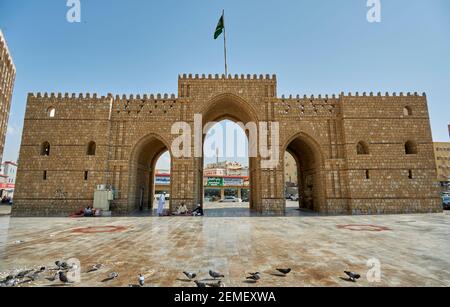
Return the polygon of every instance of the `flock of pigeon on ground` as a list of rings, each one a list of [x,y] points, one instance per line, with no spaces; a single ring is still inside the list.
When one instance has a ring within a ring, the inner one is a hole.
[[[36,270],[27,270],[7,276],[5,279],[0,281],[0,287],[14,287],[24,285],[39,280],[45,272],[50,273],[52,275],[47,274],[46,280],[50,282],[55,282],[59,281],[62,285],[71,284],[75,282],[69,280],[67,273],[76,268],[62,261],[56,261],[54,268],[49,269],[45,267],[41,267]],[[197,273],[183,272],[190,282],[194,282],[197,287],[201,288],[212,287],[210,288],[226,287],[220,279],[226,277],[222,274],[210,270],[209,273],[214,282],[201,281],[197,279]],[[250,283],[257,283],[261,280],[262,275],[259,271],[254,273],[249,273],[245,280]],[[138,284],[130,284],[129,287],[145,287],[145,276],[141,274],[137,278]],[[347,281],[356,282],[361,276],[353,272],[345,271],[345,274],[348,276]],[[110,272],[102,282],[105,283],[116,279],[119,277],[119,273],[115,272]],[[88,274],[102,270],[103,265],[97,264],[89,268],[86,272]],[[289,269],[276,269],[279,273],[278,277],[285,277],[293,270]]]

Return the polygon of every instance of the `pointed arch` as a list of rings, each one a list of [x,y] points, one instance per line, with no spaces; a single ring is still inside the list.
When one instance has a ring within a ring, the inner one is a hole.
[[[357,155],[368,155],[370,154],[369,145],[364,141],[359,141],[356,147]]]

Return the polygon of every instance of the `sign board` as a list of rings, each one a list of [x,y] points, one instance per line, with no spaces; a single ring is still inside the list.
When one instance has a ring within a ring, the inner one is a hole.
[[[235,187],[239,187],[244,185],[244,181],[243,178],[222,178],[224,179],[223,184],[223,186],[228,187],[230,186]]]
[[[0,189],[15,189],[15,184],[10,184],[0,183]]]
[[[170,185],[170,176],[157,176],[159,175],[155,176],[155,185]]]
[[[224,178],[214,177],[210,177],[207,179],[207,183],[206,186],[211,187],[222,187],[224,183]]]

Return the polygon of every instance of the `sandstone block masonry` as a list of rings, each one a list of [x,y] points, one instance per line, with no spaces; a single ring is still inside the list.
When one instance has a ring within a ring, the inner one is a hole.
[[[275,75],[257,76],[181,75],[178,80],[178,95],[155,95],[107,96],[64,94],[29,94],[26,110],[13,216],[53,216],[66,215],[93,203],[94,188],[101,184],[111,185],[117,193],[111,210],[117,215],[129,214],[141,208],[153,208],[153,179],[157,159],[164,152],[171,149],[171,143],[178,136],[171,134],[172,123],[180,121],[187,122],[194,128],[194,114],[202,114],[203,124],[228,118],[241,123],[280,122],[280,153],[291,152],[297,163],[301,198],[299,206],[325,214],[373,214],[435,212],[441,212],[426,95],[412,94],[351,93],[328,96],[277,96],[277,80]],[[280,154],[280,162],[276,168],[264,169],[261,156],[250,158],[251,210],[266,215],[282,215],[285,209],[284,190],[284,154]],[[203,201],[203,158],[177,158],[172,157],[171,203],[172,209],[183,203],[192,208]]]

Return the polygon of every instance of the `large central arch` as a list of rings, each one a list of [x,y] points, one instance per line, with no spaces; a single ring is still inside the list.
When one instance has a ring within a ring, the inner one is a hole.
[[[169,144],[165,139],[156,134],[150,134],[142,138],[135,146],[134,146],[129,164],[129,181],[128,206],[128,212],[132,212],[140,209],[143,210],[151,210],[154,206],[154,180],[156,169],[156,164],[161,155],[168,151],[172,156]]]
[[[254,123],[258,128],[259,122],[257,117],[257,113],[249,103],[237,95],[226,93],[217,96],[211,99],[204,109],[201,111],[203,128],[202,153],[204,152],[204,146],[208,125],[213,122],[219,122],[225,120],[229,120],[241,124],[245,127],[248,123]],[[256,174],[258,173],[258,157],[249,157],[249,172],[250,194],[249,201],[251,210],[256,210],[258,202],[260,197],[258,189],[258,183]],[[198,158],[196,162],[198,171],[197,182],[197,198],[203,206],[203,198],[204,194],[203,179],[204,158],[202,154],[202,158]],[[250,136],[250,132],[245,130],[248,139]],[[249,139],[249,145],[250,147],[251,143]]]

